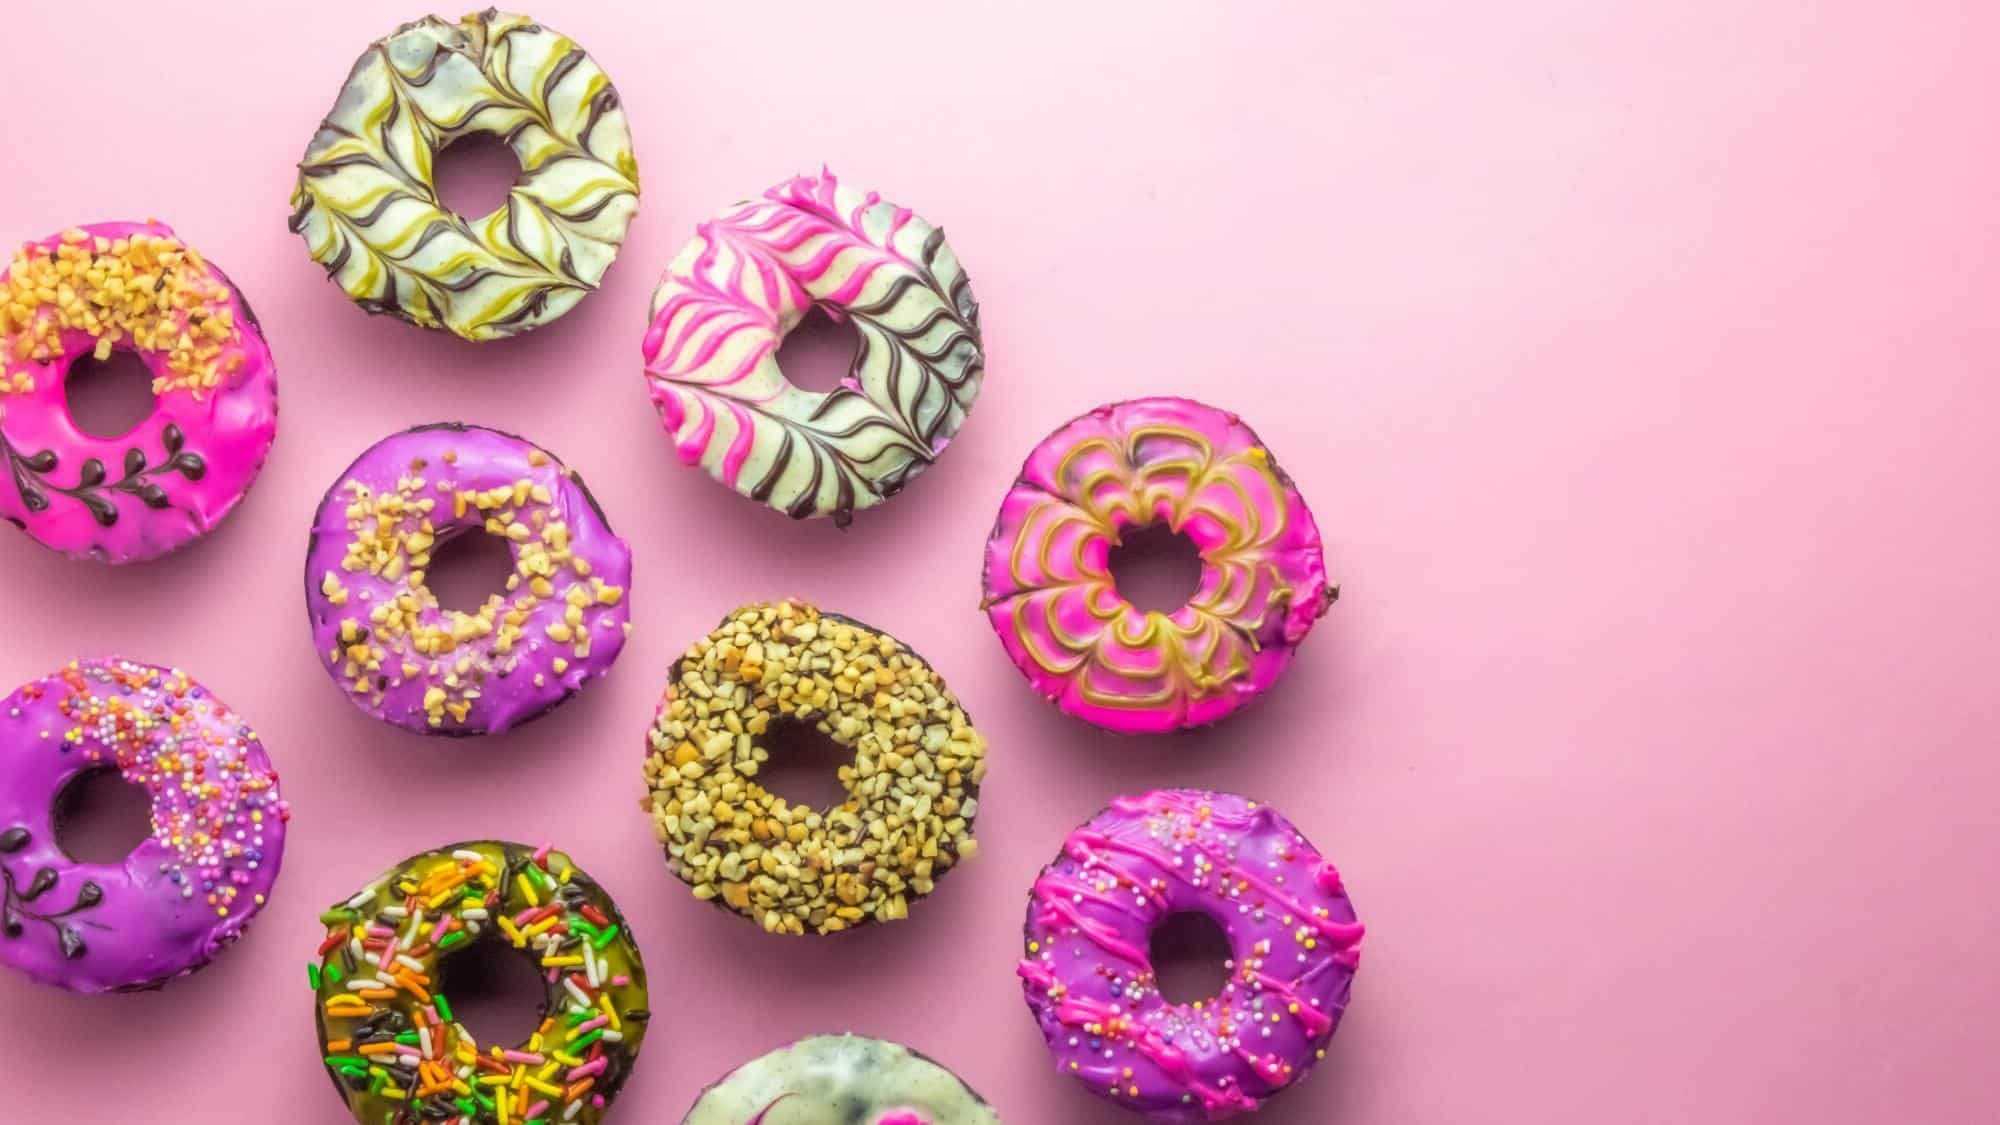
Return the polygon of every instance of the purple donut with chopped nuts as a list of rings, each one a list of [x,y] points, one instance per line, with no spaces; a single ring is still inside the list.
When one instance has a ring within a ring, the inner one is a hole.
[[[520,437],[483,427],[444,422],[391,435],[362,454],[330,488],[315,518],[306,561],[307,606],[316,650],[334,679],[361,710],[412,732],[456,736],[502,732],[552,709],[614,663],[629,631],[630,547],[613,530],[578,476],[547,451]],[[506,540],[514,566],[504,586],[472,612],[444,608],[424,581],[439,546],[460,535],[484,532]]]

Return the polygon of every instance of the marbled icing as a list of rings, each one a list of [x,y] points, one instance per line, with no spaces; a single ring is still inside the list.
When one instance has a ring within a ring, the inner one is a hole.
[[[116,659],[73,663],[18,689],[0,705],[0,748],[5,780],[0,786],[0,871],[5,897],[0,910],[0,962],[41,982],[88,994],[151,988],[199,968],[236,939],[265,903],[279,872],[289,812],[262,744],[241,718],[183,672]],[[116,863],[77,863],[56,843],[52,808],[64,785],[84,773],[111,768],[150,797],[151,835]]]
[[[1062,1071],[1101,1096],[1164,1121],[1213,1120],[1256,1109],[1266,1098],[1302,1079],[1325,1050],[1347,1003],[1363,932],[1335,869],[1288,821],[1269,807],[1233,795],[1185,790],[1165,790],[1117,800],[1070,837],[1033,886],[1025,929],[1026,955],[1018,965],[1027,1001]],[[1161,996],[1148,952],[1151,932],[1173,914],[1205,913],[1223,927],[1231,946],[1230,977],[1217,997],[1199,1004],[1170,1004]]]
[[[0,279],[0,457],[6,461],[7,483],[0,486],[0,515],[66,556],[120,563],[156,558],[201,537],[233,510],[261,469],[276,433],[275,364],[249,305],[223,274],[165,225],[150,221],[89,224],[22,246]],[[88,355],[103,359],[114,351],[134,352],[154,375],[155,408],[128,433],[107,439],[82,432],[68,410],[64,384],[73,364]]]
[[[638,205],[638,175],[629,128],[616,91],[595,61],[571,40],[520,15],[487,10],[451,23],[433,16],[405,25],[364,52],[304,155],[292,201],[291,229],[303,236],[315,261],[361,307],[477,341],[509,336],[551,322],[596,288],[615,257]],[[442,205],[433,178],[434,156],[457,139],[479,133],[501,137],[523,167],[505,205],[485,217],[458,216]]]
[[[545,712],[609,670],[624,646],[630,623],[631,552],[615,534],[578,476],[547,451],[513,435],[477,426],[438,423],[392,435],[362,454],[330,489],[315,519],[306,561],[307,606],[316,652],[352,701],[368,714],[420,733],[463,735],[501,732]],[[437,548],[457,535],[484,533],[506,540],[515,565],[505,585],[472,612],[443,608],[423,580]]]
[[[652,298],[652,322],[642,345],[648,387],[681,458],[734,490],[797,518],[830,516],[840,523],[900,490],[939,455],[962,424],[979,390],[984,366],[977,303],[943,232],[907,209],[839,184],[830,171],[795,177],[697,227],[697,235],[669,265]],[[859,344],[848,376],[830,393],[806,391],[788,382],[775,357],[782,340],[815,305],[854,328]]]
[[[1254,432],[1234,415],[1184,398],[1156,397],[1104,405],[1060,427],[1031,452],[1004,500],[985,550],[983,607],[1011,659],[1040,693],[1071,715],[1116,732],[1156,732],[1214,723],[1270,688],[1333,599],[1318,529],[1302,497]],[[1109,568],[1110,551],[1127,532],[1160,522],[1192,541],[1204,560],[1199,588],[1186,604],[1171,612],[1138,609],[1119,595]]]
[[[933,1061],[899,1044],[851,1035],[810,1037],[769,1053],[746,1064],[705,1090],[684,1118],[681,1125],[999,1125],[999,1119],[990,1106],[955,1075]]]

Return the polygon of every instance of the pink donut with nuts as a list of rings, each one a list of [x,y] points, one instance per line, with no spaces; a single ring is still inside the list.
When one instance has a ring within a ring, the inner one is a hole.
[[[1203,725],[1225,718],[1270,688],[1338,592],[1328,581],[1321,535],[1301,495],[1258,436],[1235,415],[1185,398],[1155,396],[1102,406],[1062,426],[1032,450],[1001,508],[985,552],[983,608],[1011,659],[1039,692],[1076,718],[1119,733],[1161,732]],[[1199,587],[1186,604],[1170,612],[1141,610],[1121,596],[1109,568],[1110,551],[1127,533],[1158,523],[1192,540],[1204,561]]]
[[[205,534],[236,506],[259,471],[275,437],[277,403],[274,360],[248,304],[223,273],[161,223],[91,223],[20,247],[0,278],[0,455],[8,478],[0,488],[0,514],[45,545],[70,556],[121,564],[162,556]],[[154,410],[127,434],[106,438],[82,433],[68,409],[64,385],[73,364],[87,355],[101,360],[120,350],[136,353],[153,374]]]

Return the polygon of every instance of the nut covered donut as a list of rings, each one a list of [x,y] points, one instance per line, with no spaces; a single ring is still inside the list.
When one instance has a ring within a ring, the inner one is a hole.
[[[0,962],[40,982],[87,994],[148,989],[197,970],[236,939],[264,904],[279,872],[289,814],[265,750],[243,719],[180,671],[120,660],[76,662],[18,689],[0,705],[0,875],[5,899],[0,906]],[[78,863],[67,856],[56,841],[53,808],[64,786],[89,772],[113,771],[149,796],[151,832],[129,855],[113,863]]]
[[[290,223],[334,281],[361,307],[477,341],[504,337],[548,324],[596,288],[616,255],[638,205],[638,175],[624,110],[605,73],[575,42],[526,18],[489,9],[451,23],[433,16],[403,26],[362,54],[301,161]],[[500,137],[510,146],[523,168],[505,204],[485,217],[461,217],[442,206],[432,177],[436,153],[473,133]]]
[[[1303,499],[1254,432],[1236,416],[1183,398],[1145,398],[1103,406],[1062,426],[1032,451],[1002,506],[985,551],[983,607],[1010,657],[1037,690],[1072,716],[1120,733],[1158,732],[1211,724],[1268,690],[1337,593],[1328,583],[1320,534]],[[1185,605],[1170,613],[1139,610],[1120,595],[1108,567],[1110,551],[1127,532],[1161,523],[1194,542],[1204,563],[1199,588]]]
[[[648,387],[681,458],[734,490],[797,518],[828,516],[844,526],[855,510],[876,505],[902,488],[940,454],[963,422],[980,387],[983,365],[977,303],[943,232],[910,211],[840,184],[825,170],[817,177],[798,176],[699,225],[697,235],[669,265],[652,298],[652,322],[643,344]],[[788,382],[775,357],[782,339],[815,307],[853,326],[859,343],[848,376],[830,393],[807,391]]]
[[[812,1037],[779,1049],[747,1063],[704,1091],[681,1125],[999,1125],[999,1119],[989,1105],[963,1081],[937,1063],[900,1044],[850,1035]]]
[[[800,602],[745,606],[676,661],[651,734],[644,770],[649,790],[645,802],[672,869],[701,899],[715,901],[776,934],[831,933],[873,921],[896,921],[951,868],[974,854],[973,824],[985,768],[985,743],[940,677],[905,645],[883,633]],[[770,752],[761,742],[778,722],[808,723],[856,756],[838,771],[847,795],[843,804],[823,812],[792,803],[765,790],[756,779]]]
[[[1073,834],[1033,886],[1026,926],[1026,955],[1019,967],[1027,1000],[1061,1069],[1101,1096],[1164,1121],[1214,1120],[1258,1108],[1265,1098],[1301,1080],[1323,1054],[1346,1005],[1363,933],[1336,870],[1287,820],[1268,807],[1233,795],[1170,789],[1118,800]],[[1148,951],[1150,934],[1168,918],[1179,913],[1204,913],[1224,929],[1231,949],[1230,976],[1218,996],[1201,1004],[1168,1004],[1161,995]]]
[[[640,953],[611,898],[559,851],[485,840],[420,854],[398,865],[322,915],[327,931],[308,973],[324,1066],[361,1125],[416,1125],[433,1122],[485,1125],[599,1121],[632,1070],[651,1018]],[[443,988],[450,959],[480,943],[492,943],[532,962],[542,979],[544,994],[536,1030],[521,1044],[480,1044],[458,1019]]]
[[[273,359],[247,302],[218,269],[161,223],[87,224],[21,247],[0,277],[0,455],[6,462],[7,484],[0,486],[0,515],[63,554],[119,563],[155,558],[187,544],[217,525],[240,501],[266,460],[276,429],[276,386]],[[74,364],[86,358],[105,359],[115,351],[134,352],[152,373],[153,411],[128,432],[113,438],[82,432],[68,409],[65,385]]]
[[[333,676],[361,710],[411,731],[449,735],[498,733],[544,713],[608,670],[622,650],[629,626],[630,549],[612,530],[580,479],[545,450],[511,434],[476,426],[437,423],[390,436],[361,455],[330,489],[315,519],[306,562],[307,605],[316,649]],[[459,535],[484,533],[506,541],[514,564],[504,587],[471,612],[443,608],[424,580],[439,546]]]

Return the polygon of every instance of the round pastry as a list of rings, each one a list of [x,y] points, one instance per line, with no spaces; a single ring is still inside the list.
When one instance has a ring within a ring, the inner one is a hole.
[[[155,558],[187,544],[214,527],[237,505],[263,464],[277,429],[274,361],[248,304],[221,271],[159,222],[90,224],[22,246],[0,278],[0,447],[11,487],[0,486],[0,514],[45,545],[70,556],[119,563]],[[82,433],[69,411],[64,387],[73,364],[87,356],[102,360],[119,350],[135,353],[153,374],[154,409],[129,432],[111,438]]]
[[[393,868],[320,916],[328,931],[308,972],[324,1065],[356,1120],[366,1125],[410,1125],[435,1121],[500,1125],[600,1121],[636,1062],[650,1017],[640,953],[610,896],[561,852],[485,840],[419,854]],[[539,1026],[522,1044],[480,1044],[458,1020],[441,986],[450,958],[480,942],[499,943],[533,962],[545,983]]]
[[[450,735],[497,733],[544,713],[611,668],[629,631],[630,548],[615,534],[578,476],[552,455],[522,438],[474,425],[433,424],[391,435],[361,455],[326,494],[314,522],[306,562],[307,606],[316,649],[337,681],[361,710],[414,732]],[[474,612],[443,608],[425,583],[425,571],[442,543],[471,532],[496,535],[507,541],[515,566],[505,585]]]
[[[999,1125],[999,1118],[988,1104],[962,1080],[941,1065],[901,1044],[849,1035],[806,1038],[743,1065],[705,1090],[686,1115],[681,1125]]]
[[[896,493],[940,454],[961,425],[979,390],[984,365],[976,300],[943,232],[904,208],[839,184],[830,171],[795,177],[697,227],[698,234],[669,265],[652,298],[652,321],[643,345],[648,387],[681,458],[739,493],[798,518],[830,516],[839,524]],[[814,306],[853,326],[859,343],[848,375],[829,393],[803,390],[788,381],[775,359],[780,342]]]
[[[784,601],[739,608],[675,662],[651,735],[644,770],[649,792],[645,802],[673,872],[690,885],[697,899],[714,901],[778,934],[827,933],[906,916],[910,900],[930,893],[937,879],[977,850],[972,830],[985,768],[985,743],[939,675],[896,638],[802,603]],[[779,722],[807,723],[856,756],[838,772],[847,795],[842,805],[823,811],[789,803],[757,783],[759,769],[770,756],[763,737]]]
[[[291,229],[305,238],[312,256],[359,306],[476,341],[507,337],[552,322],[597,287],[618,251],[638,204],[638,173],[624,111],[605,73],[575,42],[522,16],[487,10],[451,23],[434,16],[404,25],[363,53],[305,153],[292,199]],[[506,203],[485,217],[457,216],[441,204],[432,176],[435,154],[473,133],[497,136],[509,144],[523,168]]]
[[[1227,794],[1167,789],[1117,800],[1070,837],[1033,887],[1026,923],[1026,956],[1018,966],[1027,999],[1061,1070],[1100,1095],[1164,1121],[1214,1120],[1257,1108],[1264,1099],[1302,1079],[1324,1052],[1347,1002],[1363,932],[1336,870],[1287,820],[1265,805]],[[1218,996],[1197,1004],[1169,1004],[1160,994],[1148,950],[1151,933],[1171,915],[1205,913],[1225,930],[1231,950],[1230,977]]]
[[[115,659],[73,663],[16,690],[0,707],[0,754],[5,758],[0,787],[0,962],[42,982],[85,994],[150,989],[201,968],[238,937],[265,902],[280,869],[289,812],[262,744],[241,718],[183,672]],[[64,787],[85,774],[112,770],[150,795],[151,834],[115,863],[79,863],[63,853],[56,839],[53,808]]]
[[[1254,432],[1234,415],[1181,397],[1135,399],[1098,408],[1060,427],[1031,452],[1000,510],[985,550],[983,607],[1010,657],[1039,692],[1076,718],[1119,733],[1158,732],[1209,724],[1225,717],[1268,689],[1290,662],[1294,651],[1337,595],[1327,578],[1320,534],[1302,497]],[[1139,610],[1120,595],[1108,567],[1110,551],[1128,533],[1160,522],[1193,542],[1204,561],[1199,588],[1185,605],[1170,613]]]

